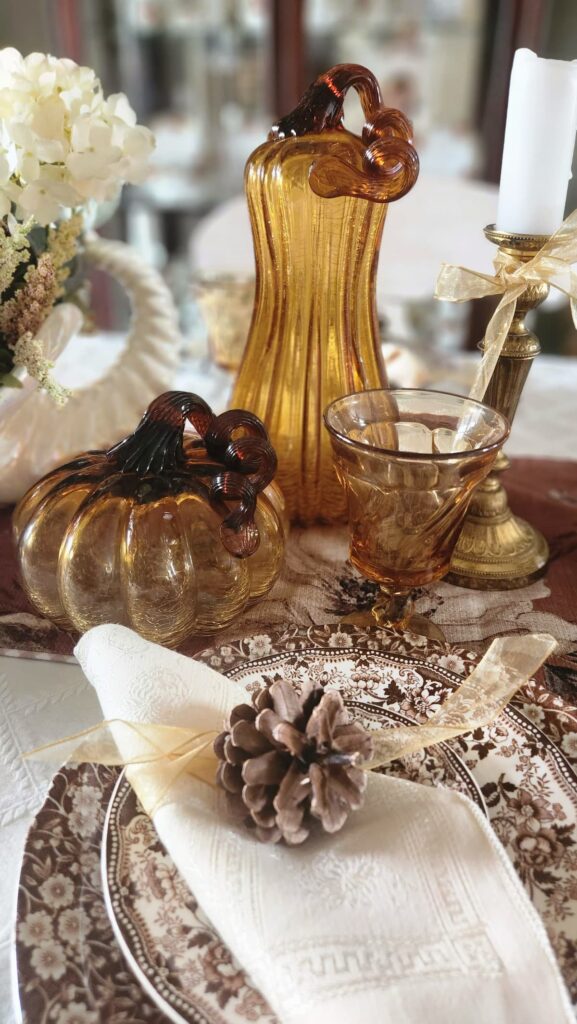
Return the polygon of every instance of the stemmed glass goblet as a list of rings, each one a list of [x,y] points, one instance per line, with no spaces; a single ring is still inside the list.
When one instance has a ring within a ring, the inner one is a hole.
[[[348,497],[351,563],[368,579],[379,584],[380,594],[369,613],[355,613],[346,619],[362,625],[377,624],[402,628],[444,640],[442,632],[428,618],[412,615],[412,592],[445,576],[475,487],[487,476],[510,430],[503,415],[476,401],[443,392],[407,389],[392,390],[378,389],[347,395],[332,402],[325,411],[324,420],[330,436],[337,473]]]

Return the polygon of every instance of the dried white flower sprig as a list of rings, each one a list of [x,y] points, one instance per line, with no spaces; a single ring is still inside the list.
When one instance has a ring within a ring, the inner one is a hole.
[[[92,69],[78,66],[74,61],[37,53],[23,57],[15,48],[0,49],[0,216],[6,215],[15,203],[20,218],[31,216],[41,225],[47,225],[60,217],[63,211],[86,206],[92,199],[99,202],[114,199],[124,182],[137,183],[144,176],[147,159],[154,147],[154,137],[148,129],[136,123],[136,116],[124,94],[114,94],[105,99],[100,81]]]
[[[29,375],[38,381],[38,385],[50,395],[57,405],[64,405],[71,392],[58,383],[50,374],[54,364],[46,359],[41,341],[30,332],[25,332],[13,346],[13,367],[24,367]]]

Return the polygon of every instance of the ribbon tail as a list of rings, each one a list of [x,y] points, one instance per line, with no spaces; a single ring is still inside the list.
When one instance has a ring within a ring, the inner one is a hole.
[[[476,271],[460,266],[442,263],[435,286],[434,299],[453,302],[465,302],[476,298],[503,293],[503,286],[496,276]]]
[[[146,812],[152,815],[164,800],[171,786],[185,773],[214,786],[218,760],[211,747],[218,733],[214,731],[199,731],[188,728],[148,723],[137,723],[113,718],[83,731],[25,753],[22,758],[46,761],[61,764],[65,761],[77,763],[83,762],[126,767],[129,780],[134,782],[137,793]]]
[[[424,725],[411,725],[379,730],[371,734],[373,739],[373,755],[370,761],[363,764],[363,768],[369,770],[383,766],[396,759],[438,743],[489,725],[502,711],[516,691],[525,684],[556,648],[556,641],[549,634],[528,634],[494,639],[481,661],[468,678],[431,716]]]
[[[484,352],[468,397],[477,401],[482,401],[498,362],[514,316],[517,300],[527,286],[524,282],[504,293],[487,327],[484,342]]]
[[[577,210],[574,210],[563,222],[554,234],[547,240],[542,248],[534,257],[530,264],[538,264],[542,261],[552,259],[567,264],[574,264],[577,260]]]

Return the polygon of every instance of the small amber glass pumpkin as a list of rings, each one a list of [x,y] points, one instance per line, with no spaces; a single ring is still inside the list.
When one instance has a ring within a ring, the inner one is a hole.
[[[13,524],[25,590],[36,609],[62,627],[83,631],[102,622],[123,623],[153,641],[174,647],[190,636],[212,634],[228,625],[252,599],[262,596],[271,588],[280,571],[285,541],[282,494],[272,481],[277,459],[262,422],[254,414],[233,409],[217,417],[200,397],[182,392],[169,392],[154,400],[134,433],[108,451],[87,452],[47,475],[28,491],[15,510]],[[197,434],[183,434],[187,419]]]

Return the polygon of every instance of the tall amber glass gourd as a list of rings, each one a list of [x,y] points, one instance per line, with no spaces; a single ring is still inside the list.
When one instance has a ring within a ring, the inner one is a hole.
[[[397,110],[383,107],[378,82],[365,67],[342,64],[316,79],[295,110],[272,128],[268,141],[255,150],[247,162],[245,180],[256,258],[256,286],[255,305],[247,345],[233,395],[233,406],[251,409],[265,422],[279,458],[278,481],[284,493],[290,518],[303,523],[345,519],[345,498],[333,467],[329,441],[322,425],[322,412],[333,399],[351,392],[387,385],[379,344],[375,302],[375,282],[378,253],[388,202],[400,198],[413,186],[418,174],[418,159],[411,142],[411,123]],[[343,128],[343,101],[350,86],[358,92],[366,121],[361,138]]]

